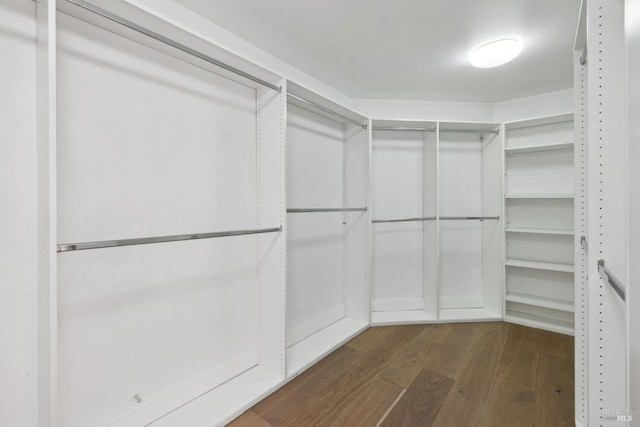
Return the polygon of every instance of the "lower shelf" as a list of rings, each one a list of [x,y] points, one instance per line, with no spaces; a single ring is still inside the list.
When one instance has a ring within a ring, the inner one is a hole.
[[[286,374],[287,378],[298,375],[316,362],[321,359],[362,331],[369,327],[368,323],[347,318],[343,318],[288,348],[286,352]]]
[[[506,297],[506,301],[519,303],[556,310],[574,313],[574,304],[573,302],[550,298],[529,295],[510,292]]]
[[[547,330],[568,335],[574,335],[574,324],[573,322],[556,319],[546,318],[530,314],[517,312],[512,312],[508,311],[504,320],[507,322],[518,324],[525,326]]]

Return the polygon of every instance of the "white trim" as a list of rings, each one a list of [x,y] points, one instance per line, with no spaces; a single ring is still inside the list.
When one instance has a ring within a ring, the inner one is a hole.
[[[216,368],[197,377],[188,382],[159,395],[128,410],[122,412],[109,421],[100,425],[106,427],[130,427],[147,425],[186,405],[202,396],[219,388],[223,388],[225,383],[240,374],[249,370],[258,364],[258,354],[257,349],[241,355]]]
[[[288,348],[307,338],[330,325],[345,317],[345,306],[341,305],[323,313],[291,329],[287,330],[286,337],[286,344]]]
[[[425,306],[425,302],[423,297],[401,297],[397,298],[380,298],[372,300],[371,305],[371,312],[388,311],[417,310],[423,310]]]
[[[456,297],[458,296],[440,296],[439,301],[439,305],[440,309],[457,309],[476,308],[480,308],[484,307],[484,296]]]

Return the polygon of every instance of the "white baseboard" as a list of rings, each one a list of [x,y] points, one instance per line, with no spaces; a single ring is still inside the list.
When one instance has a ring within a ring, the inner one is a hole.
[[[212,370],[182,385],[134,406],[130,409],[122,412],[112,420],[100,425],[106,427],[130,427],[147,425],[209,391],[214,389],[242,373],[249,370],[258,364],[258,354],[257,349],[250,352],[243,354]]]
[[[345,306],[340,306],[326,312],[295,327],[287,330],[286,337],[286,346],[289,347],[299,342],[339,320],[345,317]]]
[[[389,311],[416,310],[424,310],[424,298],[420,297],[404,297],[402,298],[381,298],[372,300],[371,305],[372,312]]]
[[[464,308],[484,308],[484,296],[457,297],[451,296],[440,296],[439,303],[440,301],[439,308],[441,309]]]

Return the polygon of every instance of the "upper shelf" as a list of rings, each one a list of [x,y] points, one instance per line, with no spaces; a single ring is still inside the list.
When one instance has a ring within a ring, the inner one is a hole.
[[[527,153],[548,151],[568,149],[573,149],[574,145],[573,143],[556,143],[558,144],[537,145],[518,147],[508,147],[504,149],[507,154],[512,154]]]

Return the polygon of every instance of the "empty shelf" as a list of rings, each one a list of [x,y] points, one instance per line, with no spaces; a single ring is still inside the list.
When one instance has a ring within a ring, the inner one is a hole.
[[[573,302],[550,298],[529,295],[509,292],[506,297],[506,301],[513,302],[552,309],[562,311],[573,313],[574,311],[574,304]]]
[[[569,335],[574,335],[574,326],[573,322],[557,319],[547,318],[539,316],[507,310],[504,320],[507,322],[518,324],[530,327],[538,328]]]
[[[556,144],[540,145],[517,147],[509,148],[510,147],[505,148],[505,152],[509,154],[511,153],[515,154],[522,153],[529,153],[534,152],[549,151],[567,149],[573,149],[574,145],[573,143],[560,143]]]
[[[574,230],[562,229],[538,228],[511,227],[509,227],[505,229],[507,232],[520,233],[544,234],[567,235],[574,235]]]
[[[575,194],[549,193],[540,193],[538,194],[509,194],[504,197],[510,199],[573,199]]]
[[[574,272],[574,267],[573,265],[544,262],[529,261],[516,259],[508,259],[505,263],[506,266],[526,268],[545,270],[572,273]]]

